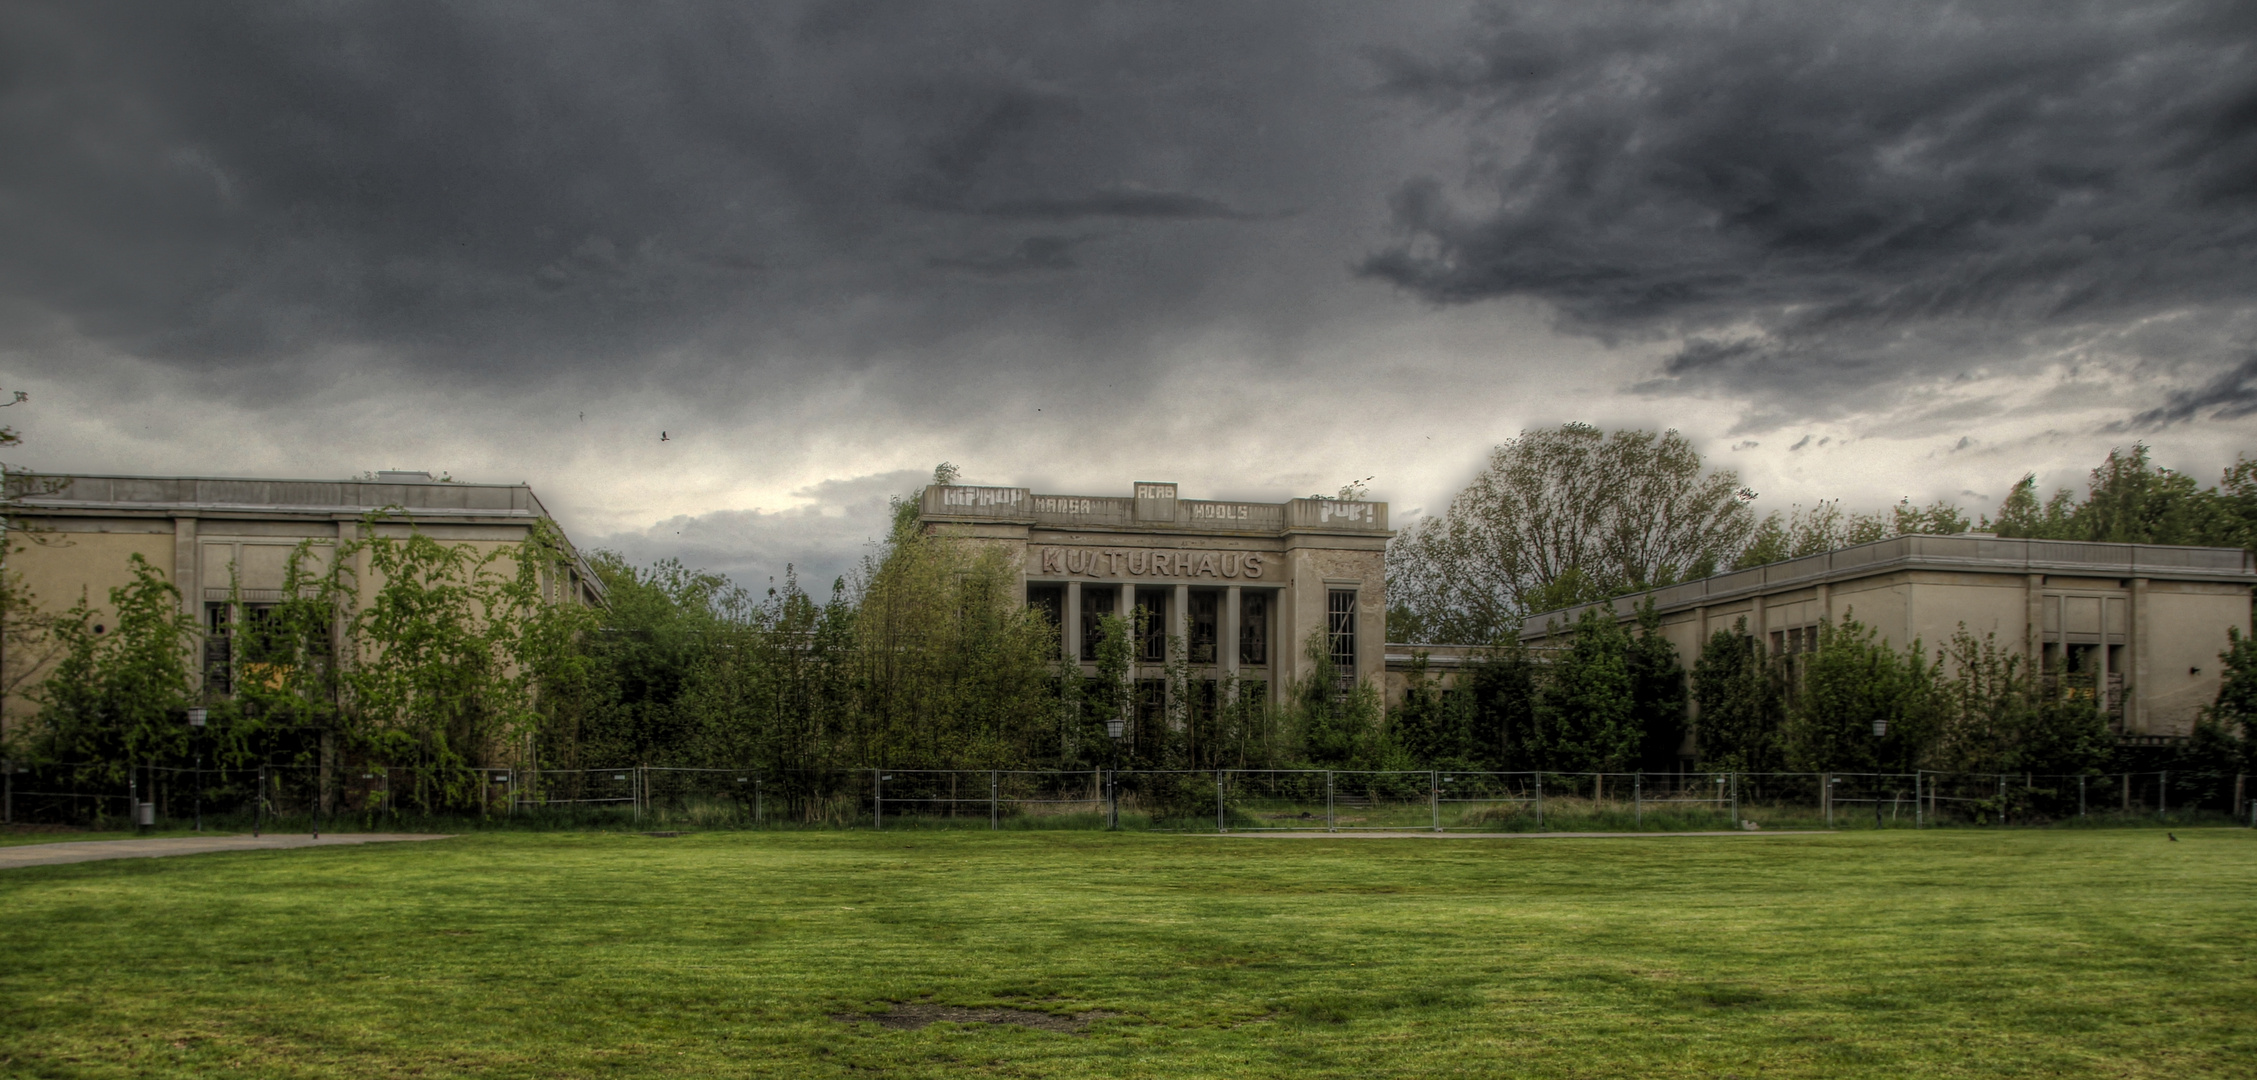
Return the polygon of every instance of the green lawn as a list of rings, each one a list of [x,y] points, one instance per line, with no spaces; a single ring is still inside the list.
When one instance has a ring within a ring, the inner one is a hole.
[[[1345,840],[1022,832],[609,834],[488,833],[429,843],[133,860],[0,871],[0,1074],[11,1076],[442,1076],[1575,1077],[2246,1076],[2257,1074],[2257,833],[2181,830],[1962,831],[1624,840]],[[892,1003],[1104,1013],[1077,1032],[949,1022],[908,1030],[834,1019]]]

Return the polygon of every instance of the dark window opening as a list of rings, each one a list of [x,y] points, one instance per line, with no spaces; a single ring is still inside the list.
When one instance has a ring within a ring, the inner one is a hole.
[[[1189,662],[1196,664],[1214,664],[1217,658],[1218,624],[1218,606],[1219,594],[1212,592],[1195,592],[1190,595],[1189,633]]]
[[[1164,663],[1167,659],[1167,635],[1164,592],[1149,591],[1138,596],[1137,609],[1140,637],[1139,659],[1147,663]]]
[[[1082,657],[1086,660],[1094,660],[1103,639],[1102,628],[1102,617],[1114,612],[1115,590],[1108,588],[1086,588],[1081,589]]]
[[[1795,656],[1816,651],[1818,631],[1816,625],[1779,631],[1773,631],[1770,636],[1773,654],[1783,656]]]
[[[1137,682],[1136,716],[1142,731],[1152,731],[1158,728],[1142,726],[1149,724],[1156,724],[1165,719],[1167,682],[1163,679],[1144,679]]]
[[[231,605],[224,603],[206,603],[205,608],[205,628],[203,670],[204,685],[208,692],[223,695],[232,693],[232,624]]]
[[[1255,593],[1242,594],[1239,639],[1239,656],[1241,664],[1256,666],[1266,665],[1268,653],[1268,608],[1266,596]]]

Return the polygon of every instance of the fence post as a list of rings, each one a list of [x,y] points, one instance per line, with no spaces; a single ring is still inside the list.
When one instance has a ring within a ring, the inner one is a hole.
[[[1227,832],[1224,803],[1224,773],[1218,770],[1215,776],[1218,833]]]
[[[266,776],[266,768],[263,763],[259,768],[254,805],[254,813],[253,838],[260,836],[265,806]]]
[[[1742,827],[1739,806],[1739,792],[1738,785],[1739,775],[1736,771],[1729,774],[1730,779],[1729,786],[1731,790],[1732,828],[1739,831]]]
[[[12,824],[12,780],[14,769],[12,759],[0,760],[0,823]]]
[[[2162,770],[2159,774],[2158,804],[2159,808],[2158,813],[2159,819],[2167,818],[2168,780],[2168,770]]]
[[[1924,828],[1923,778],[1924,772],[1916,769],[1915,776],[1915,822],[1916,830]]]
[[[1830,773],[1821,772],[1821,801],[1826,824],[1829,829],[1833,828],[1832,795],[1832,785],[1833,781]]]
[[[1642,830],[1642,816],[1643,812],[1642,791],[1642,770],[1634,774],[1634,796],[1635,818],[1636,827]]]
[[[1540,829],[1543,827],[1545,815],[1542,782],[1542,774],[1539,770],[1535,775],[1535,800],[1537,823]]]
[[[997,771],[991,770],[991,831],[999,830],[999,775]]]
[[[2235,778],[2234,807],[2237,812],[2244,799],[2246,775],[2237,773]]]
[[[1430,802],[1432,826],[1432,831],[1441,832],[1439,813],[1439,771],[1430,771]]]
[[[873,768],[874,811],[874,828],[882,831],[882,787],[883,779],[882,770]]]
[[[2078,777],[2079,789],[2079,816],[2082,820],[2087,817],[2087,778],[2081,773]]]
[[[1327,770],[1325,774],[1326,790],[1326,819],[1328,832],[1337,832],[1334,805],[1334,774],[1333,770]]]
[[[2121,776],[2121,788],[2122,792],[2121,801],[2121,812],[2128,815],[2131,809],[2131,774],[2127,772]]]
[[[764,824],[763,787],[763,777],[756,774],[754,778],[755,790],[755,825]]]

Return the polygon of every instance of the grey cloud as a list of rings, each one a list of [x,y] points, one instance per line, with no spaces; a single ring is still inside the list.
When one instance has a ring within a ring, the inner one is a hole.
[[[109,348],[202,375],[219,392],[280,401],[327,385],[322,360],[345,350],[424,374],[499,385],[529,376],[608,378],[620,364],[670,354],[684,391],[705,394],[713,370],[745,368],[816,381],[846,365],[875,370],[870,392],[927,401],[936,371],[1150,363],[1145,350],[1168,330],[1253,321],[1293,332],[1315,293],[1354,291],[1337,269],[1371,197],[1361,149],[1387,133],[1348,109],[1370,82],[1354,50],[1398,30],[1353,6],[1157,4],[1127,9],[1032,3],[521,5],[490,2],[144,6],[96,2],[6,5],[0,25],[0,289]],[[1087,265],[1088,274],[1020,274],[1075,263],[1066,240],[1020,236],[1026,223],[1097,221],[1138,235],[1132,256]],[[1284,238],[1261,235],[1270,206],[1326,206],[1325,225]],[[967,291],[960,270],[1017,278],[1035,291]],[[0,347],[27,341],[22,328],[0,323]],[[989,347],[991,334],[1026,343],[1017,355]]]
[[[2165,405],[2137,414],[2128,421],[2109,426],[2111,432],[2151,430],[2189,421],[2205,413],[2209,419],[2223,421],[2241,419],[2257,413],[2257,356],[2251,356],[2232,369],[2196,389],[2172,393]]]
[[[806,505],[782,510],[723,510],[671,517],[640,530],[588,537],[580,541],[584,546],[617,551],[636,564],[671,555],[694,568],[725,574],[738,584],[756,591],[794,571],[803,588],[821,598],[836,580],[853,572],[864,554],[872,554],[890,526],[891,500],[919,491],[930,474],[903,470],[844,480],[828,481],[791,493]]]
[[[1496,7],[1462,52],[1381,55],[1389,89],[1467,127],[1471,151],[1462,183],[1411,178],[1390,201],[1399,242],[1367,254],[1358,271],[1440,305],[1518,296],[1548,301],[1566,327],[1608,338],[1687,338],[1647,391],[1720,386],[1804,416],[1846,409],[1844,392],[2033,353],[2031,335],[2124,326],[2165,313],[2193,326],[2198,348],[2170,359],[2223,367],[2225,332],[2257,283],[2257,75],[2250,62],[2257,8],[2233,3],[1595,4]]]
[[[960,257],[936,257],[928,261],[933,267],[958,269],[989,276],[1003,276],[1031,272],[1071,270],[1078,265],[1072,256],[1072,249],[1097,238],[1093,234],[1077,236],[1037,236],[1024,239],[1008,253],[994,256]]]
[[[1107,191],[1074,198],[1045,198],[1018,200],[993,204],[979,209],[979,213],[999,217],[1044,220],[1068,220],[1091,217],[1197,220],[1204,219],[1244,220],[1258,216],[1237,210],[1217,200],[1175,192]]]

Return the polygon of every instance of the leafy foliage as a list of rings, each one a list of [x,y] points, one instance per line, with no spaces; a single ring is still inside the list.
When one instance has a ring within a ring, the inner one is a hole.
[[[131,765],[182,753],[189,733],[184,712],[189,705],[187,656],[197,630],[195,621],[180,613],[180,590],[137,553],[130,558],[131,581],[108,592],[109,615],[101,615],[83,598],[52,624],[62,652],[49,677],[39,686],[38,749],[48,759],[78,765],[84,780],[119,781]]]
[[[1676,432],[1618,431],[1609,434],[1587,424],[1569,424],[1553,430],[1529,431],[1492,451],[1487,467],[1454,498],[1446,514],[1421,520],[1389,546],[1389,595],[1403,610],[1393,625],[1422,632],[1419,639],[1491,644],[1522,615],[1712,574],[1735,558],[1753,527],[1749,493],[1731,470],[1706,470],[1689,440]]]
[[[1715,631],[1703,647],[1692,668],[1692,683],[1699,714],[1694,725],[1701,762],[1709,769],[1761,772],[1779,769],[1781,757],[1780,726],[1783,713],[1783,683],[1760,643],[1749,634],[1744,617],[1734,627]]]
[[[2191,476],[2154,465],[2148,445],[2135,443],[2129,452],[2111,450],[2105,461],[2091,471],[2083,500],[2061,488],[2040,503],[2034,475],[2024,475],[2001,504],[1998,520],[1984,523],[2002,536],[2091,541],[2232,546],[2257,551],[2257,461],[2241,458],[2224,472],[2218,487],[2203,489]]]

